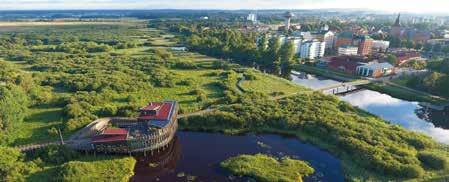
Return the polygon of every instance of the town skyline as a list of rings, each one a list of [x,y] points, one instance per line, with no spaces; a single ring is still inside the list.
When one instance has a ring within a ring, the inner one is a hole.
[[[426,1],[418,0],[405,1],[401,0],[381,0],[368,2],[364,1],[348,0],[321,0],[317,1],[307,0],[296,1],[292,0],[279,0],[281,1],[267,0],[260,1],[250,0],[243,2],[236,0],[223,1],[211,0],[202,0],[193,2],[186,0],[174,0],[169,2],[157,0],[153,1],[141,0],[133,1],[127,0],[123,1],[113,0],[77,0],[79,1],[68,0],[0,0],[0,10],[110,10],[115,9],[138,10],[165,9],[197,9],[220,10],[253,10],[276,9],[288,9],[292,10],[315,9],[353,9],[370,10],[394,13],[402,12],[413,13],[429,13],[448,14],[444,7],[449,7],[449,2],[434,0],[430,0]]]

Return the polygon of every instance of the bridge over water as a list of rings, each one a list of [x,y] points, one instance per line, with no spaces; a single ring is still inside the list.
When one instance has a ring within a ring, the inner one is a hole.
[[[329,94],[335,94],[333,95],[340,94],[349,92],[359,89],[358,85],[359,86],[370,84],[372,82],[369,80],[354,80],[356,81],[346,82],[335,84],[321,88],[317,89],[317,91],[318,91]]]

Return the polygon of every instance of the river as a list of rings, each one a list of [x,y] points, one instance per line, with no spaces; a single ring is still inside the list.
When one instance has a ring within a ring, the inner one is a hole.
[[[421,106],[418,102],[408,101],[395,98],[389,95],[374,91],[364,89],[340,96],[341,99],[351,104],[380,117],[394,124],[400,125],[407,129],[423,133],[442,143],[449,144],[449,107],[442,111],[435,110]],[[298,84],[315,90],[338,83],[338,81],[328,79],[311,75],[300,77],[292,75],[294,82]]]
[[[139,182],[148,181],[186,181],[194,179],[197,181],[247,181],[249,179],[233,176],[219,167],[220,162],[234,156],[242,154],[250,154],[263,153],[278,157],[288,156],[292,158],[306,161],[315,169],[315,173],[309,177],[305,177],[304,181],[316,182],[319,181],[333,181],[335,182],[344,181],[340,161],[329,153],[311,145],[301,142],[295,138],[291,138],[274,135],[254,135],[230,136],[221,134],[194,132],[178,132],[176,137],[168,149],[152,156],[146,156],[136,157],[137,161],[135,169],[135,175],[131,181]]]

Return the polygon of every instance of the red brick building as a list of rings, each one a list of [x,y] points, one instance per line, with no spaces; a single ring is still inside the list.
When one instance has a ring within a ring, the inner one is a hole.
[[[373,43],[374,40],[367,36],[363,36],[365,37],[360,38],[360,41],[358,45],[358,54],[363,56],[370,55],[372,53],[372,49]]]

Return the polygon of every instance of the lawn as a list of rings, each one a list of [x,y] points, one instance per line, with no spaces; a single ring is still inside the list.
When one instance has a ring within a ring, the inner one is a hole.
[[[277,93],[282,92],[281,96],[282,95],[288,95],[296,93],[304,90],[306,89],[292,82],[282,78],[277,77],[272,75],[264,74],[258,71],[253,71],[254,75],[255,73],[256,79],[254,80],[244,80],[241,84],[242,88],[247,91],[252,91],[261,92],[269,95],[273,95]]]

